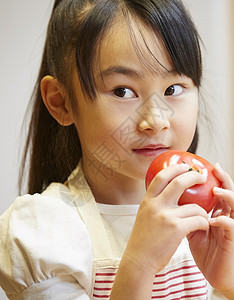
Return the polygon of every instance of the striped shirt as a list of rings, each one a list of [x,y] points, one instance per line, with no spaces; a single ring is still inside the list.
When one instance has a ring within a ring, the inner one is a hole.
[[[152,299],[208,299],[207,283],[204,277],[196,265],[192,260],[186,260],[165,268],[164,270],[159,273],[155,275],[152,291]],[[111,291],[115,278],[117,272],[117,268],[104,268],[96,271],[93,292],[93,300],[102,300],[109,299]]]

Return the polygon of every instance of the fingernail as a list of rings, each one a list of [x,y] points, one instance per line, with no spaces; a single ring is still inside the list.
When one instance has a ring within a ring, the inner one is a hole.
[[[214,193],[217,194],[223,194],[223,192],[224,192],[222,188],[216,187],[214,187],[213,190]]]
[[[183,164],[185,163],[181,164],[181,166],[183,169],[188,171],[190,168],[191,167],[187,164]]]
[[[206,182],[208,175],[208,173],[206,169],[204,169],[202,175],[204,182]]]
[[[209,218],[209,224],[211,225],[216,223],[216,217],[213,216],[210,220]]]

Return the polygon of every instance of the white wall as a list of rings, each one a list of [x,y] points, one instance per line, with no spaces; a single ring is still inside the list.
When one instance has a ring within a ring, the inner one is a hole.
[[[1,164],[0,168],[1,172],[0,176],[1,188],[0,214],[6,209],[13,200],[17,194],[17,175],[19,163],[18,148],[24,143],[20,134],[21,125],[25,110],[33,87],[41,57],[42,48],[47,24],[53,0],[23,0],[19,1],[11,0],[0,0],[0,75],[1,107],[0,129],[1,145],[0,150]]]
[[[205,102],[210,126],[213,133],[209,133],[206,122],[202,122],[201,133],[201,143],[198,150],[198,153],[213,162],[219,161],[221,165],[231,174],[234,179],[234,157],[233,153],[234,141],[234,95],[232,88],[234,81],[234,77],[233,68],[234,70],[233,57],[234,49],[233,40],[234,30],[232,21],[234,16],[234,7],[233,0],[184,0],[184,2],[191,12],[205,46],[203,53],[204,57],[204,78],[202,94]]]
[[[17,175],[19,163],[18,151],[23,142],[20,133],[20,129],[25,109],[33,87],[40,61],[46,26],[53,0],[0,0],[0,80],[1,102],[0,132],[1,142],[0,152],[1,162],[0,168],[1,172],[0,176],[1,188],[0,213],[1,215],[11,203],[17,194]],[[231,173],[234,179],[233,157],[232,150],[234,146],[233,121],[233,108],[234,96],[232,92],[233,78],[231,67],[232,54],[234,47],[231,48],[230,40],[231,32],[230,20],[234,13],[230,8],[233,0],[183,0],[190,9],[206,46],[205,61],[205,85],[204,92],[206,101],[209,103],[208,110],[210,121],[215,133],[213,138],[207,139],[208,131],[202,128],[202,143],[199,148],[199,153],[213,162],[218,161]],[[5,299],[0,290],[0,299]]]
[[[0,215],[4,212],[17,195],[17,175],[19,163],[18,149],[23,142],[20,132],[23,116],[33,87],[40,61],[46,28],[53,2],[53,0],[0,0],[0,98],[1,107],[0,124],[0,137],[1,141],[0,154],[0,186],[1,190],[0,209]],[[0,287],[0,300],[6,299]]]

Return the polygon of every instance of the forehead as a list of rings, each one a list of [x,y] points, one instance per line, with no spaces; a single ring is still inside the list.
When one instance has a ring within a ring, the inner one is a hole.
[[[145,71],[160,72],[171,71],[173,68],[171,60],[166,48],[157,32],[140,21],[132,18],[126,19],[122,17],[117,19],[101,41],[99,49],[97,54],[98,68],[96,68],[97,72],[102,72],[105,70],[109,70],[115,66],[126,66],[138,68]]]

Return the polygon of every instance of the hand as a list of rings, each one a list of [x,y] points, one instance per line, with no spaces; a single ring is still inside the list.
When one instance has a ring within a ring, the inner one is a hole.
[[[189,233],[196,230],[208,230],[209,226],[208,220],[208,216],[205,210],[198,206],[190,204],[185,206],[178,206],[178,201],[185,189],[194,185],[204,183],[205,179],[199,172],[188,172],[190,166],[183,164],[179,165],[177,164],[164,169],[158,173],[152,181],[148,188],[144,198],[141,203],[138,212],[128,244],[120,262],[111,293],[110,299],[134,300],[151,299],[152,295],[152,285],[156,274],[166,266],[179,245],[185,236]]]
[[[124,255],[130,257],[135,265],[154,275],[165,267],[181,242],[186,235],[196,230],[208,230],[209,226],[207,212],[197,205],[193,204],[182,206],[177,205],[178,201],[184,190],[196,184],[200,184],[204,183],[205,179],[199,172],[186,172],[190,169],[188,165],[180,164],[182,165],[173,165],[159,172],[155,177],[148,188],[145,196],[141,203],[131,235]]]
[[[207,232],[198,231],[189,235],[188,237],[191,250],[195,260],[198,266],[206,278],[213,287],[219,291],[229,299],[234,299],[234,184],[230,177],[226,172],[222,170],[219,164],[215,164],[215,174],[220,180],[222,183],[222,189],[218,189],[214,188],[213,193],[219,197],[219,201],[213,211],[211,219],[209,220],[210,228]]]

